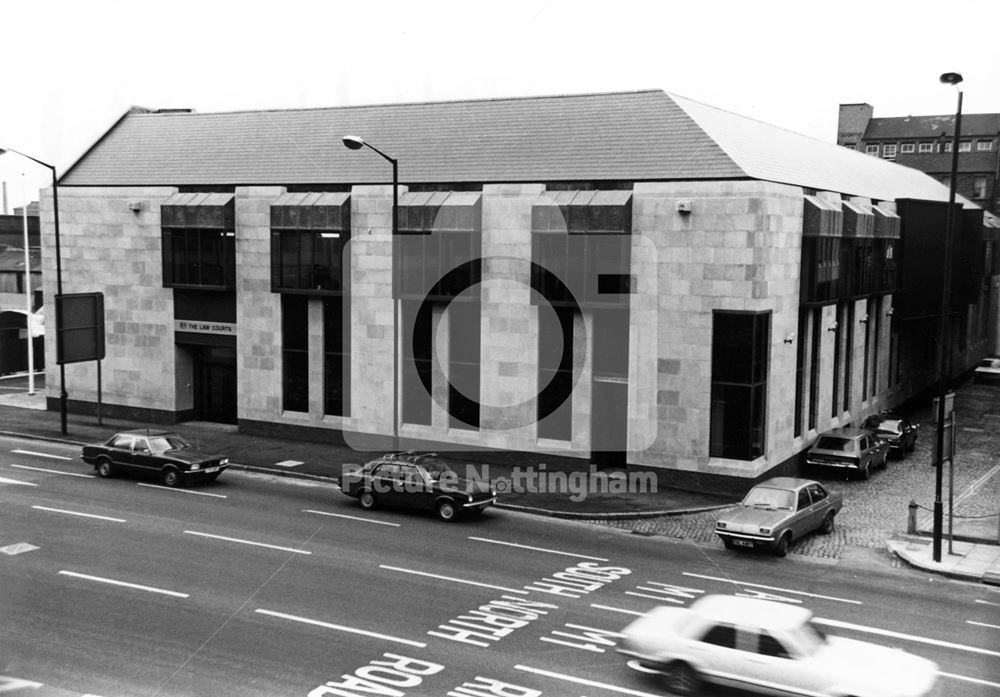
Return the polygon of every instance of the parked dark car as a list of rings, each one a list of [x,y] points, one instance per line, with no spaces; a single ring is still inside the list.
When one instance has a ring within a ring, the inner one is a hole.
[[[1000,358],[996,357],[989,357],[981,360],[973,372],[974,382],[985,384],[1000,384]]]
[[[911,452],[915,449],[918,425],[911,422],[906,418],[892,413],[883,413],[866,418],[864,428],[874,431],[879,438],[888,442],[890,449],[890,454],[901,457],[906,453]]]
[[[397,506],[434,511],[440,519],[450,523],[465,513],[480,513],[497,500],[496,491],[487,483],[461,478],[443,461],[434,454],[390,453],[365,465],[357,471],[344,474],[341,481],[341,490],[347,495],[358,499],[363,508],[370,509],[378,505]]]
[[[205,454],[195,451],[183,437],[174,432],[142,429],[117,433],[104,442],[83,446],[81,456],[84,462],[93,466],[100,477],[107,478],[121,472],[152,476],[158,479],[165,486],[174,487],[197,478],[214,481],[229,465],[229,457]]]
[[[728,549],[740,547],[767,549],[783,557],[793,541],[815,530],[827,535],[834,530],[836,516],[843,504],[842,493],[828,491],[823,485],[812,480],[788,477],[774,477],[754,486],[736,508],[726,511],[717,521],[715,531]]]
[[[807,453],[806,462],[809,467],[831,468],[856,472],[862,479],[868,480],[872,467],[885,468],[887,464],[889,444],[880,438],[872,430],[851,428],[839,428],[821,433]]]

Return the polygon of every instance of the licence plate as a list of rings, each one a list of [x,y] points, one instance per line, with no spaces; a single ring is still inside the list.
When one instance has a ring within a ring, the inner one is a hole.
[[[211,473],[216,472],[220,470],[220,466],[217,466],[213,467],[207,468],[203,470],[205,473]]]
[[[749,540],[741,539],[734,539],[733,542],[735,546],[746,547],[753,547],[753,542]]]

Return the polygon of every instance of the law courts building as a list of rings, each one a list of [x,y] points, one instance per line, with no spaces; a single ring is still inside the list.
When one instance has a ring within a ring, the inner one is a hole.
[[[60,178],[59,197],[64,293],[103,292],[107,353],[102,365],[103,413],[173,423],[196,419],[234,424],[242,432],[381,447],[470,451],[528,462],[657,468],[666,482],[743,485],[771,471],[789,471],[818,433],[907,401],[935,385],[948,189],[927,174],[660,91],[316,109],[212,113],[132,108]],[[968,201],[956,205],[949,340],[950,372],[957,376],[995,349],[997,305],[997,221]],[[71,414],[97,408],[97,365],[92,362],[65,366]],[[51,190],[41,210],[44,247],[55,249]],[[55,292],[54,258],[45,254],[46,304]],[[392,163],[398,161],[398,215],[394,235]],[[59,384],[53,343],[49,343],[47,382]],[[346,135],[358,136],[373,147],[345,148]]]

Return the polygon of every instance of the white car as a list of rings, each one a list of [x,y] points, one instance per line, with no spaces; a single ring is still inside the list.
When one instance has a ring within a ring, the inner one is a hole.
[[[642,667],[662,673],[667,690],[678,695],[695,695],[705,682],[771,695],[804,695],[838,697],[922,697],[934,694],[938,666],[931,661],[897,649],[835,636],[827,636],[812,622],[812,612],[802,606],[735,596],[709,595],[695,601],[689,608],[659,606],[625,627],[617,651],[638,661]]]
[[[974,382],[980,383],[991,384],[1000,383],[1000,358],[994,357],[989,357],[981,360],[974,371]]]

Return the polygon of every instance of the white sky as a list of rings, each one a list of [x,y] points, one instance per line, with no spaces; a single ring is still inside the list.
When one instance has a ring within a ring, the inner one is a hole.
[[[937,81],[941,72],[963,73],[964,113],[1000,113],[1000,3],[995,0],[694,0],[650,2],[635,0],[497,0],[482,2],[359,0],[338,3],[315,0],[229,1],[1,0],[0,147],[20,149],[65,171],[131,104],[153,108],[190,107],[199,112],[291,108],[660,89],[828,141],[835,141],[839,103],[869,102],[878,116],[954,113],[956,90]],[[23,187],[34,200],[50,173],[11,154],[0,157],[0,180],[8,182],[9,207],[21,204]]]

